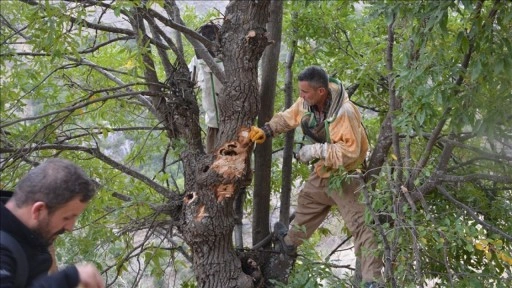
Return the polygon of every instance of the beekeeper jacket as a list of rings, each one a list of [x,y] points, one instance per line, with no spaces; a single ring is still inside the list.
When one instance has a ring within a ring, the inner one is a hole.
[[[213,73],[204,60],[194,57],[189,65],[190,70],[196,69],[196,79],[194,79],[198,84],[202,92],[202,106],[205,112],[205,122],[208,127],[218,128],[219,126],[217,99],[223,88],[222,84]],[[223,64],[220,59],[214,58],[215,62],[222,71],[224,69]]]
[[[327,143],[325,159],[322,159],[315,164],[314,171],[322,178],[328,178],[332,171],[342,167],[347,171],[351,171],[357,169],[365,159],[368,148],[368,140],[363,126],[361,120],[361,114],[355,105],[349,100],[348,95],[339,81],[331,78],[329,83],[330,97],[330,107],[324,121],[316,124],[317,131],[324,129],[325,135],[325,143]],[[284,111],[276,114],[273,117],[267,124],[274,135],[286,132],[299,126],[305,117],[310,117],[316,106],[308,106],[301,97],[291,107]]]

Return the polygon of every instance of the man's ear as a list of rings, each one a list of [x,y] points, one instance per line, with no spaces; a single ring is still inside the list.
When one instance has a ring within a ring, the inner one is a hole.
[[[36,202],[32,205],[32,209],[31,210],[32,214],[31,216],[33,220],[38,220],[45,215],[47,215],[47,211],[48,212],[46,204],[43,202]]]
[[[322,95],[326,95],[327,93],[327,89],[323,87],[319,87],[321,88],[318,88],[318,92],[322,94]]]

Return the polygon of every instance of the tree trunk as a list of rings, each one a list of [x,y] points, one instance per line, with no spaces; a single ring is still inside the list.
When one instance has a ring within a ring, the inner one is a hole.
[[[292,168],[293,154],[295,130],[288,131],[285,136],[285,145],[283,151],[282,176],[282,181],[280,203],[281,201],[280,213],[280,217],[279,221],[288,226],[290,222],[290,217],[292,177]],[[293,40],[288,54],[286,64],[285,89],[285,109],[289,108],[294,103],[293,90],[294,80],[292,67],[294,62],[297,40]],[[293,21],[297,18],[297,14],[293,13],[292,17]]]
[[[199,188],[197,192],[189,192],[184,199],[184,213],[180,227],[184,227],[182,232],[187,243],[192,249],[193,261],[198,287],[252,287],[253,282],[251,277],[243,273],[240,262],[233,248],[232,235],[234,223],[233,210],[233,194],[237,185],[236,181],[243,177],[246,170],[244,166],[245,159],[251,150],[250,142],[241,143],[233,141],[220,148],[212,165],[208,166],[212,157],[205,157],[197,162],[206,164],[198,166],[197,184]],[[226,180],[231,179],[231,183],[225,180],[223,184],[217,183],[222,179]],[[247,134],[249,130],[243,130],[242,134]]]
[[[241,187],[245,187],[250,176],[250,158],[253,146],[248,137],[249,128],[254,121],[259,110],[258,91],[258,63],[268,42],[265,27],[268,20],[268,10],[270,1],[231,1],[226,8],[225,18],[221,30],[221,45],[224,68],[224,92],[218,97],[219,119],[219,131],[213,155],[206,155],[198,151],[188,151],[182,154],[185,169],[186,181],[187,193],[184,198],[182,212],[179,226],[186,242],[190,246],[193,253],[193,264],[199,287],[254,287],[253,277],[244,273],[241,263],[234,249],[232,237],[235,221],[233,203]]]
[[[273,114],[276,89],[277,75],[281,42],[282,20],[283,3],[280,1],[271,1],[271,8],[270,19],[267,28],[273,45],[267,48],[262,58],[262,75],[260,96],[261,104],[261,108],[258,115],[258,126],[262,126],[272,118]],[[272,141],[269,139],[262,144],[257,146],[255,150],[255,176],[254,187],[253,210],[253,230],[252,237],[253,244],[256,244],[263,240],[270,232],[269,230],[270,224],[269,218],[270,210],[271,176],[272,152]]]

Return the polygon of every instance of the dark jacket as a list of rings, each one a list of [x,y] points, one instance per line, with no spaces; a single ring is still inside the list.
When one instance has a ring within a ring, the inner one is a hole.
[[[28,272],[27,287],[54,287],[58,288],[75,287],[79,285],[79,277],[78,272],[75,266],[70,266],[58,272],[48,275],[48,271],[52,263],[52,259],[47,247],[36,234],[27,227],[19,220],[1,203],[0,206],[0,230],[4,231],[8,233],[17,240],[26,255],[28,264]],[[15,287],[16,259],[13,254],[7,247],[0,245],[0,288]]]

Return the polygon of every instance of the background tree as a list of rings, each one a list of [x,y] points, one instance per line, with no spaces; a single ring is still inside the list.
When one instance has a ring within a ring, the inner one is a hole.
[[[261,70],[262,71],[260,97],[261,107],[258,116],[258,125],[261,127],[273,117],[274,100],[276,92],[277,80],[281,42],[283,5],[283,1],[271,1],[271,5],[269,22],[267,26],[269,34],[274,43],[271,47],[268,47],[262,57]],[[254,157],[255,172],[253,210],[253,224],[252,239],[254,246],[265,239],[270,233],[270,224],[269,217],[270,213],[271,177],[272,151],[272,141],[269,139],[255,148]]]
[[[391,287],[423,287],[428,279],[435,279],[442,286],[510,286],[510,244],[511,226],[503,221],[510,216],[510,166],[511,147],[508,111],[492,104],[512,102],[509,79],[511,74],[510,24],[505,20],[511,17],[511,4],[498,1],[450,1],[440,2],[354,3],[350,1],[307,2],[286,6],[286,16],[297,10],[298,18],[285,25],[284,31],[294,31],[286,25],[294,25],[301,28],[282,38],[298,40],[295,69],[312,64],[322,64],[330,74],[336,73],[346,87],[358,87],[352,98],[366,114],[365,125],[371,140],[372,149],[366,172],[360,176],[367,180],[363,199],[370,209],[367,221],[373,224],[382,244],[386,266],[385,275]],[[307,282],[299,271],[296,282]],[[477,270],[485,274],[486,279],[478,278]],[[308,267],[302,267],[310,274],[316,272]],[[319,271],[317,277],[326,276]],[[336,186],[336,178],[330,184]]]

